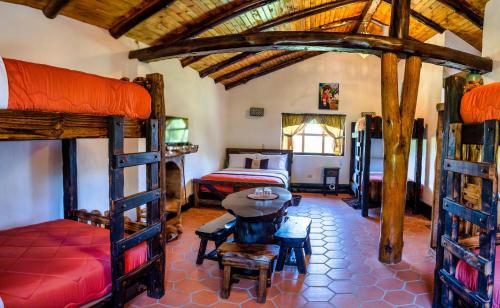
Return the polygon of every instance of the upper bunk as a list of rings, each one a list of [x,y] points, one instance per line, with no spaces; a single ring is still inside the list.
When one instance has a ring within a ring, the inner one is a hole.
[[[378,116],[370,115],[365,115],[358,119],[353,126],[352,131],[352,138],[358,138],[359,132],[361,131],[365,131],[367,126],[370,128],[370,132],[369,136],[373,139],[383,139],[382,124],[382,117]],[[420,118],[415,119],[413,127],[412,139],[418,139],[422,138],[423,131],[424,125],[424,120]]]
[[[10,59],[0,58],[0,140],[34,140],[88,138],[108,138],[108,117],[113,116],[120,116],[125,117],[124,132],[126,138],[140,138],[146,136],[146,119],[164,117],[163,97],[157,88],[163,88],[162,76],[158,74],[152,74],[144,78],[137,78],[132,82],[103,77],[71,70]]]

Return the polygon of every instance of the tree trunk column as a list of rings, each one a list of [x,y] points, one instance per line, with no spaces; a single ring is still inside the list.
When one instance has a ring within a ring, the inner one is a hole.
[[[398,56],[393,53],[383,53],[382,58],[382,106],[384,153],[384,167],[382,199],[381,228],[379,247],[379,261],[386,263],[397,263],[401,261],[403,245],[403,229],[406,198],[406,187],[410,146],[413,129],[419,80],[420,78],[421,58],[415,56],[409,57],[406,62],[404,79],[400,105],[398,95],[398,76],[397,72]]]

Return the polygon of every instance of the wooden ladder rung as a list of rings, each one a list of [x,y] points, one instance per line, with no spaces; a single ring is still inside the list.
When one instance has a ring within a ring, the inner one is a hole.
[[[141,230],[137,232],[126,238],[120,240],[113,245],[113,249],[115,250],[115,254],[118,255],[123,253],[127,250],[132,248],[147,240],[148,240],[157,235],[161,233],[161,223],[156,223]]]
[[[156,200],[159,200],[161,196],[161,189],[159,188],[154,190],[142,192],[135,194],[129,196],[119,200],[113,201],[115,208],[114,213],[119,214],[123,212],[137,207]]]
[[[154,152],[149,152],[133,153],[116,155],[113,159],[113,168],[123,168],[135,166],[160,162],[161,157],[159,150]]]
[[[451,213],[452,214],[470,222],[484,229],[492,230],[496,228],[496,220],[492,219],[492,215],[485,213],[481,211],[472,209],[465,206],[448,198],[443,198],[443,209]]]
[[[496,163],[473,162],[461,160],[445,159],[443,168],[444,170],[462,174],[469,176],[480,177],[486,179],[493,180],[496,176]]]
[[[488,260],[465,249],[457,243],[448,237],[449,236],[444,235],[441,239],[442,246],[451,253],[468,264],[472,267],[486,275],[491,275],[492,271],[492,262]]]
[[[458,295],[469,304],[475,307],[490,307],[490,301],[486,300],[481,297],[475,292],[466,288],[462,283],[443,269],[439,270],[439,276],[442,282],[449,288],[454,292],[454,294]],[[463,290],[467,291],[464,294]]]

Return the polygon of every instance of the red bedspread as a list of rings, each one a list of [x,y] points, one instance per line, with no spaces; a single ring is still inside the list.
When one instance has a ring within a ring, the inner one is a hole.
[[[6,307],[45,307],[49,308],[64,307],[77,307],[83,304],[99,299],[111,291],[110,249],[109,230],[69,220],[57,220],[8,230],[0,231],[0,295]],[[126,270],[129,271],[144,263],[147,257],[145,243],[126,252]]]
[[[462,282],[468,289],[475,291],[477,288],[477,278],[478,274],[476,270],[463,261],[460,260],[457,265],[455,276],[458,280]],[[492,308],[500,308],[500,270],[495,270],[494,279],[493,303]],[[500,250],[498,245],[496,248],[495,265],[500,264]]]
[[[94,75],[76,71],[4,58],[0,58],[0,105],[0,109],[8,109],[75,113],[101,115],[116,115],[144,119],[149,117],[151,110],[151,98],[147,90],[140,86],[133,83]]]
[[[203,176],[202,180],[222,181],[227,182],[251,183],[274,184],[280,184],[287,189],[288,183],[288,172],[283,170],[272,170],[250,169],[243,169],[235,168],[233,169],[226,169],[210,174]],[[233,192],[233,187],[229,185],[216,185],[215,188],[219,191],[225,193],[229,193]],[[204,191],[208,191],[207,189],[203,189]]]
[[[475,88],[464,95],[461,102],[461,114],[462,118],[465,123],[475,123],[493,119],[500,120],[500,83],[497,82]]]

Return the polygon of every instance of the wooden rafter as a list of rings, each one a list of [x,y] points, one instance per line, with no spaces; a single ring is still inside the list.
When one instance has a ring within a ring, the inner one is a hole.
[[[220,62],[209,67],[199,72],[200,77],[203,78],[218,71],[226,68],[240,61],[248,58],[256,54],[256,52],[244,52],[237,55]]]
[[[354,32],[357,33],[363,33],[368,34],[368,27],[372,19],[372,17],[381,3],[381,0],[370,0],[366,4],[358,24]]]
[[[256,73],[237,80],[231,83],[225,84],[225,89],[228,90],[240,85],[244,84],[253,79],[260,77],[292,65],[303,61],[316,56],[322,54],[322,52],[309,52],[302,55],[274,66],[264,69]]]
[[[254,27],[248,29],[241,33],[246,34],[250,33],[259,32],[288,23],[302,19],[307,17],[325,12],[333,9],[352,4],[366,1],[368,0],[338,0],[340,1],[331,2],[312,7],[307,9],[301,10],[278,17],[270,20]],[[194,56],[181,60],[183,67],[190,65],[204,58],[204,56]]]
[[[42,10],[44,15],[48,18],[52,19],[56,17],[59,13],[71,0],[50,0],[47,4]]]
[[[476,69],[483,73],[492,71],[492,60],[444,47],[424,43],[409,39],[344,33],[339,33],[296,31],[284,31],[282,32],[266,32],[243,35],[239,34],[188,40],[179,42],[173,46],[157,46],[131,51],[128,57],[138,59],[142,61],[154,61],[169,58],[176,58],[197,55],[205,55],[219,53],[228,53],[248,51],[253,52],[268,50],[292,50],[356,52],[379,55],[383,52],[392,52],[404,57],[414,55],[420,55],[425,62],[449,67],[461,70]]]
[[[482,16],[481,16],[475,11],[471,5],[464,0],[436,0],[439,2],[451,8],[458,14],[462,16],[481,29],[483,29],[483,24],[484,20]]]
[[[255,9],[276,1],[277,0],[244,0],[240,1],[233,1],[214,9],[206,14],[206,17],[184,26],[185,30],[173,31],[173,34],[169,33],[158,40],[158,43],[172,43],[181,40],[192,38],[229,20]]]
[[[110,34],[115,38],[118,38],[142,22],[161,10],[171,5],[175,0],[152,0],[154,1],[149,1],[139,6],[132,9],[125,15],[116,21],[113,25],[109,30]]]
[[[284,53],[279,53],[271,56],[260,61],[255,62],[251,64],[240,68],[236,70],[232,71],[214,79],[214,82],[217,83],[221,82],[225,80],[230,79],[240,74],[260,67],[264,67],[266,64],[271,62],[286,55],[288,55],[292,53],[293,52],[288,52]]]
[[[446,29],[434,21],[418,12],[414,10],[410,10],[410,15],[418,21],[423,24],[430,28],[439,33],[443,33]],[[382,0],[385,2],[389,4],[391,4],[391,0]]]

